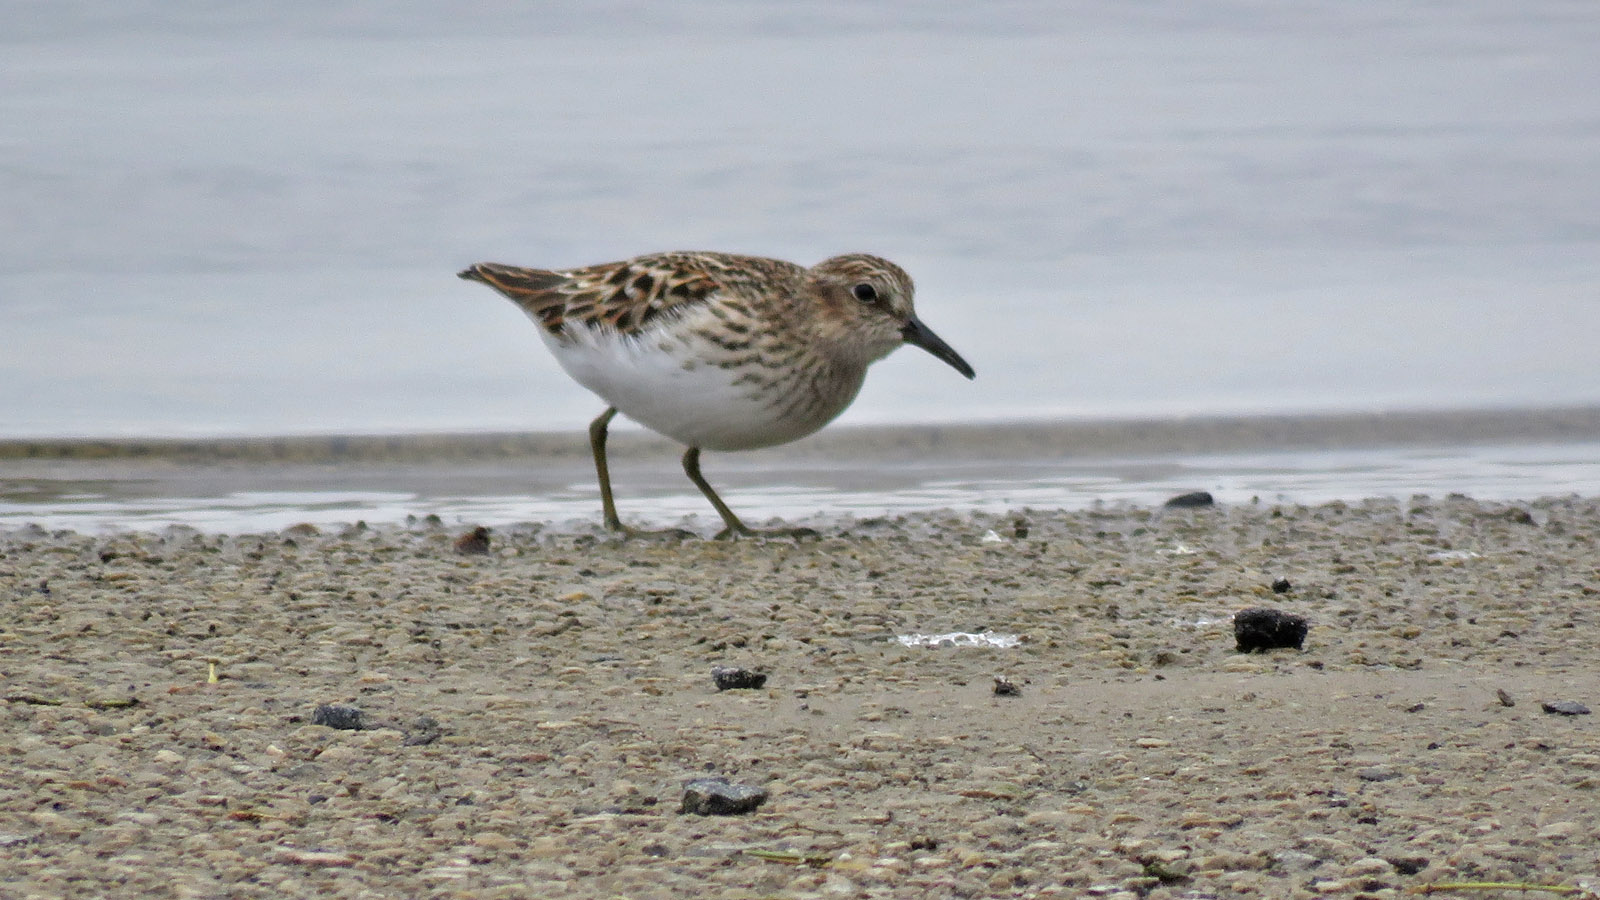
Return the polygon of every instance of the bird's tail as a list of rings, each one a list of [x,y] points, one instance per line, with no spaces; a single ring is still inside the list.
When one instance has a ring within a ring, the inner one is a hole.
[[[568,283],[568,276],[556,272],[491,263],[477,263],[458,273],[458,277],[487,284],[508,298],[552,333],[559,333],[564,321],[568,297],[559,289]]]

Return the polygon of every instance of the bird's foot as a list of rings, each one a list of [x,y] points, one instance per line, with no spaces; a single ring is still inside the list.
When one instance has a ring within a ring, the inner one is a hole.
[[[677,528],[655,529],[640,529],[619,525],[614,527],[608,526],[608,531],[612,534],[625,540],[633,540],[651,542],[680,542],[694,539],[699,536],[685,529]]]
[[[736,540],[744,538],[776,538],[798,540],[811,540],[820,539],[820,533],[814,529],[803,527],[768,529],[752,529],[741,524],[738,528],[726,527],[716,534],[712,540]]]

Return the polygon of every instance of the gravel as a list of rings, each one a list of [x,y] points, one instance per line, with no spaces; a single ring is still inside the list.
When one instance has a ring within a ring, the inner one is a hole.
[[[1391,895],[1440,879],[1572,884],[1600,872],[1600,735],[1591,716],[1550,715],[1501,695],[1593,704],[1600,679],[1600,501],[1572,497],[1514,505],[1418,497],[1356,504],[942,514],[848,522],[811,541],[645,542],[497,527],[487,553],[457,553],[457,527],[314,529],[229,538],[192,531],[90,536],[25,528],[0,535],[0,895],[24,897],[678,897],[840,896],[1135,897]],[[1264,603],[1308,620],[1305,648],[1237,654],[1230,612]],[[678,815],[685,783],[711,776],[767,792],[760,807],[738,816]],[[718,664],[781,674],[761,689],[719,692],[705,673]],[[1017,634],[1017,646],[902,645],[902,634]],[[361,708],[360,731],[312,724],[322,704]],[[996,698],[996,671],[1027,690]]]

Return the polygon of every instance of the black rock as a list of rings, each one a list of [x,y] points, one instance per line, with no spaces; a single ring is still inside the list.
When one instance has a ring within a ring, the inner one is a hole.
[[[1573,701],[1548,701],[1541,704],[1542,708],[1546,713],[1569,716],[1586,715],[1591,714],[1591,710],[1583,704]]]
[[[1236,613],[1234,617],[1234,629],[1238,653],[1248,653],[1288,648],[1301,649],[1308,632],[1308,623],[1302,617],[1267,608],[1250,608]]]
[[[763,687],[768,677],[766,673],[760,672],[739,667],[725,666],[714,666],[711,673],[715,684],[719,691],[739,689],[759,689]]]
[[[1022,692],[1021,686],[1015,682],[1004,676],[994,676],[994,682],[993,693],[997,696],[1020,696]]]
[[[716,815],[734,815],[748,813],[758,808],[770,796],[765,789],[748,785],[732,784],[720,777],[691,780],[685,783],[679,814]]]
[[[341,730],[361,730],[367,727],[364,710],[353,705],[333,704],[322,704],[315,709],[311,723]]]
[[[1292,590],[1292,583],[1286,578],[1278,578],[1272,582],[1270,586],[1272,591],[1277,594],[1283,594]]]
[[[1174,496],[1167,500],[1164,505],[1170,508],[1195,508],[1211,506],[1215,502],[1213,496],[1207,491],[1196,491]]]

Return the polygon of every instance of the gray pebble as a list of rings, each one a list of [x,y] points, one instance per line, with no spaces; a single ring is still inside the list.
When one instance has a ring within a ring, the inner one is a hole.
[[[322,704],[315,709],[311,723],[341,730],[361,730],[366,727],[365,714],[361,708],[352,705],[336,704]]]
[[[764,673],[739,667],[725,666],[713,666],[712,671],[713,681],[719,691],[739,689],[759,689],[764,686],[768,676]]]
[[[769,796],[765,789],[749,785],[733,784],[722,778],[694,779],[686,783],[680,809],[680,814],[715,815],[735,815],[755,811]]]
[[[418,717],[411,728],[406,730],[406,736],[402,742],[403,746],[423,746],[434,743],[443,733],[443,729],[438,720],[430,716],[424,715]]]

